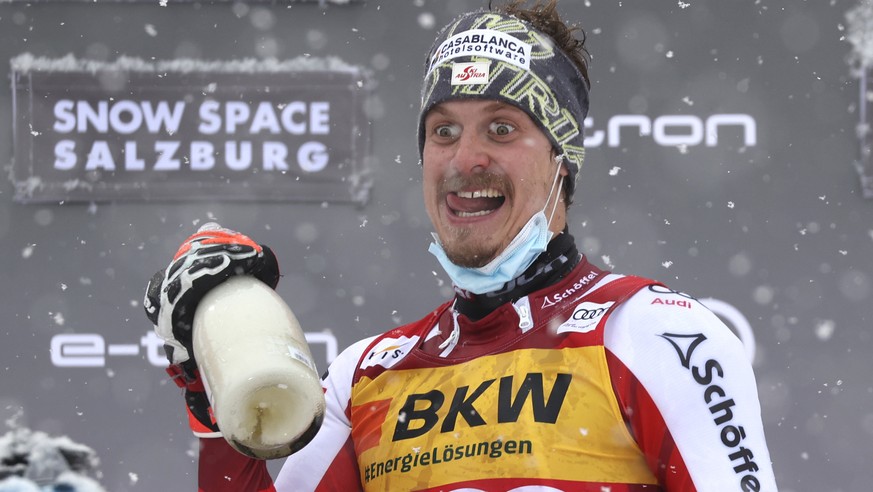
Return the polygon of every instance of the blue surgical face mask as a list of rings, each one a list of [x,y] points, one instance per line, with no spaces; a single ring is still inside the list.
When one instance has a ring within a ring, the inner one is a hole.
[[[560,180],[561,159],[556,157],[558,168],[545,204],[541,210],[534,214],[502,252],[484,266],[476,268],[460,267],[449,260],[437,236],[433,233],[434,241],[429,247],[429,252],[434,255],[457,287],[475,294],[482,294],[496,290],[525,271],[541,253],[545,251],[553,233],[548,229],[558,204],[557,199],[548,219],[546,218],[545,211],[557,183],[557,189],[559,195],[563,179]]]

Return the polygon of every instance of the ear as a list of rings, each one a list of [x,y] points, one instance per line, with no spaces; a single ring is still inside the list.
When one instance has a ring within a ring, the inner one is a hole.
[[[566,164],[564,160],[563,154],[558,154],[556,150],[552,150],[552,159],[556,162],[560,164],[559,176],[564,177],[569,176],[569,171]]]

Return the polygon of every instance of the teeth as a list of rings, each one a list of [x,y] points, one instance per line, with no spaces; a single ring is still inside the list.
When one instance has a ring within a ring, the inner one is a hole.
[[[457,216],[464,218],[473,217],[483,216],[489,214],[493,212],[493,210],[483,210],[485,211],[473,212],[466,212],[460,211],[456,212]]]
[[[496,198],[504,196],[495,189],[483,189],[485,190],[465,191],[460,191],[456,193],[461,198],[481,198],[479,197]]]

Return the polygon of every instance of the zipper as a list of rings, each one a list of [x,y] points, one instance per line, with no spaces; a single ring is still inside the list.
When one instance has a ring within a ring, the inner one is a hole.
[[[528,296],[524,296],[514,303],[513,306],[519,318],[519,322],[518,326],[524,334],[531,329],[534,325]]]

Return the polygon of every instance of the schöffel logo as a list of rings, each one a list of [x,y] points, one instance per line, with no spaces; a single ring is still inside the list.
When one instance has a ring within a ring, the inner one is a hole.
[[[461,85],[484,84],[489,82],[489,62],[469,62],[467,63],[457,63],[453,64],[451,85]]]
[[[616,304],[612,301],[603,304],[590,302],[584,302],[578,305],[569,319],[559,326],[557,330],[557,334],[568,332],[587,333],[593,331],[602,318],[605,316],[611,306]]]
[[[755,474],[760,468],[755,462],[752,450],[742,444],[746,435],[741,423],[736,421],[732,408],[737,404],[725,389],[717,382],[726,376],[722,366],[716,359],[707,359],[701,366],[693,364],[693,353],[708,339],[703,333],[688,334],[664,333],[659,336],[668,341],[674,348],[683,367],[690,371],[695,382],[704,388],[702,398],[707,405],[719,432],[720,441],[727,448],[726,452],[740,483],[741,491],[756,491],[761,490],[760,482]]]
[[[541,309],[543,309],[554,306],[570,297],[570,296],[584,292],[593,280],[597,278],[597,274],[593,269],[586,274],[582,276],[571,286],[561,293],[554,294],[550,296],[545,297],[542,304]]]

